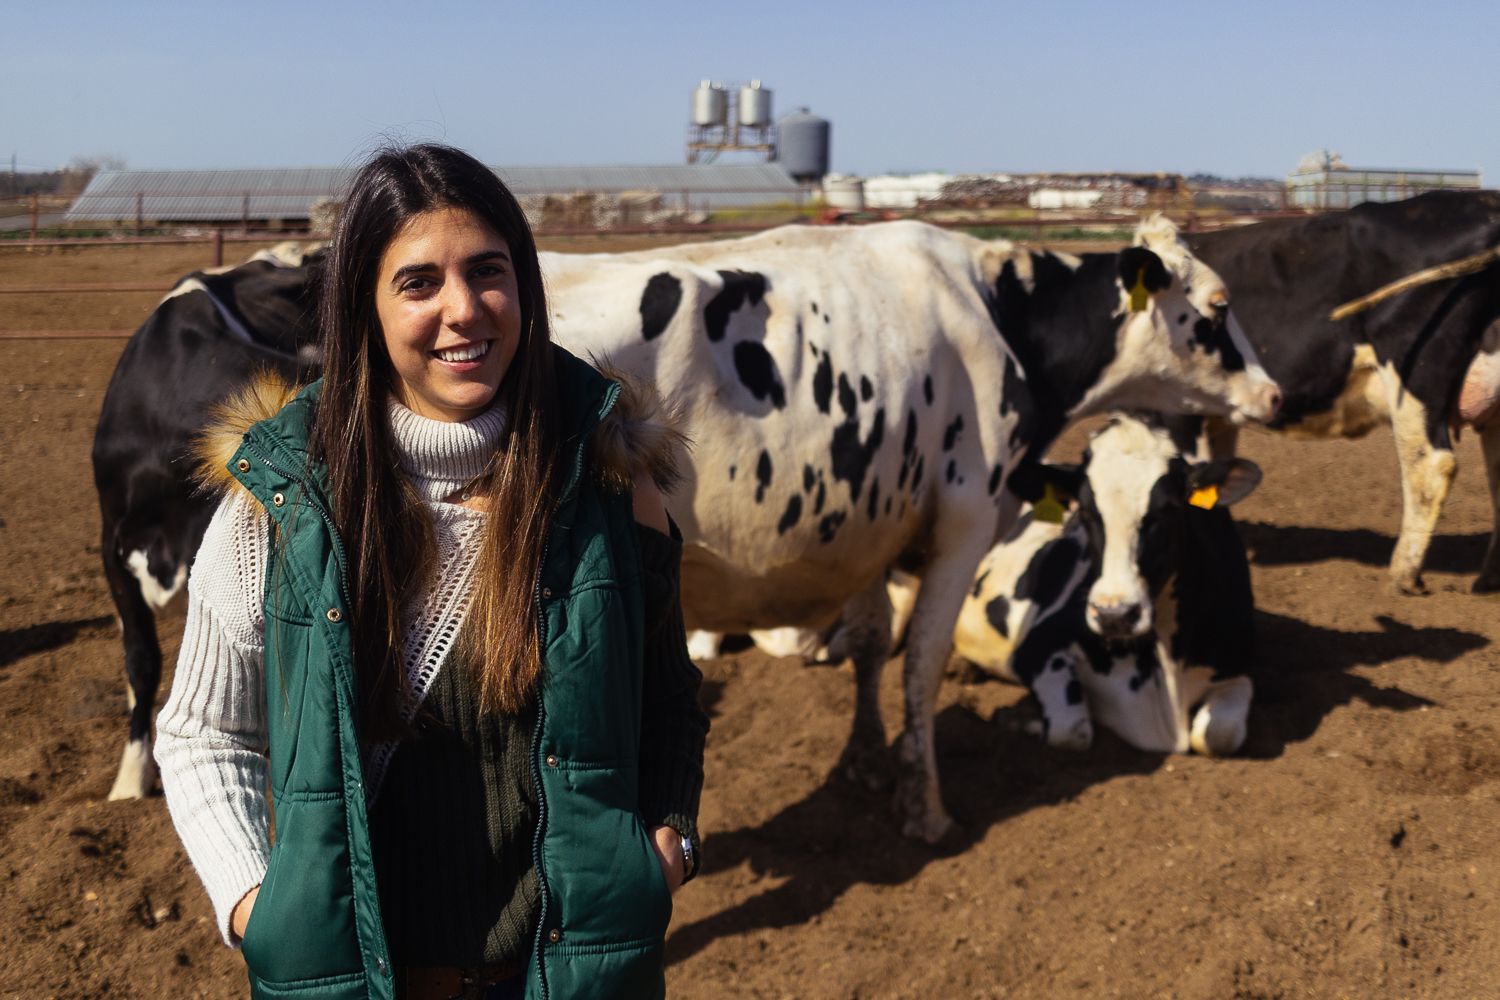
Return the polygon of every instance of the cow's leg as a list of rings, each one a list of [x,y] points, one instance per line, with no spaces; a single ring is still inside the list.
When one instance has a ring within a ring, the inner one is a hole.
[[[1474,593],[1489,593],[1500,591],[1500,419],[1498,419],[1480,432],[1480,437],[1486,473],[1494,514],[1494,527],[1481,570],[1473,585]]]
[[[1079,751],[1088,749],[1092,742],[1093,728],[1083,686],[1076,671],[1087,668],[1084,651],[1075,643],[1063,648],[1056,648],[1056,643],[1034,633],[1017,648],[1013,661],[1015,672],[1037,698],[1042,714],[1039,735],[1051,746],[1061,749]]]
[[[692,630],[687,633],[686,644],[690,658],[696,661],[712,659],[719,655],[723,637],[721,633],[699,630]]]
[[[934,535],[934,553],[924,572],[908,632],[904,668],[904,696],[905,728],[899,742],[899,767],[897,804],[904,818],[903,833],[935,844],[952,828],[952,822],[943,807],[938,779],[933,730],[937,689],[950,653],[958,616],[979,564],[994,536],[993,521],[980,516],[967,517],[961,509],[946,516],[940,512]]]
[[[879,682],[892,648],[891,629],[891,608],[883,578],[878,578],[846,604],[838,638],[843,654],[852,659],[856,684],[854,717],[849,739],[840,759],[840,768],[851,778],[875,789],[889,787],[891,779],[885,732],[879,707]]]
[[[105,576],[118,613],[124,646],[128,704],[130,715],[128,737],[115,782],[108,796],[110,800],[144,798],[153,792],[157,774],[151,750],[151,720],[161,673],[161,656],[154,615],[141,590],[140,583],[124,564],[116,550],[116,541],[107,525],[102,545]]]
[[[1248,729],[1248,716],[1253,696],[1253,682],[1248,676],[1240,676],[1212,683],[1200,706],[1196,709],[1191,726],[1190,745],[1196,753],[1213,756],[1226,756],[1237,752],[1244,743]]]
[[[1218,418],[1207,418],[1204,422],[1203,430],[1200,436],[1200,456],[1205,459],[1226,459],[1235,457],[1240,429],[1227,420]]]
[[[1392,418],[1392,428],[1402,473],[1403,515],[1401,530],[1392,558],[1390,572],[1393,583],[1402,593],[1417,594],[1425,592],[1421,571],[1441,510],[1456,472],[1456,459],[1452,449],[1434,441],[1433,425],[1426,406],[1405,388],[1391,363],[1381,365],[1380,372]]]

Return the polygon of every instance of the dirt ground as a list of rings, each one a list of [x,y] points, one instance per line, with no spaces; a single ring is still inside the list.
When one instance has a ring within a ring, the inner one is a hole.
[[[833,774],[852,712],[853,680],[847,667],[805,667],[749,650],[706,664],[705,700],[713,716],[702,817],[706,871],[679,896],[668,947],[670,992],[679,997],[1230,997],[1500,997],[1500,852],[1493,844],[1500,826],[1500,602],[1468,594],[1492,520],[1473,436],[1460,446],[1461,472],[1429,561],[1430,597],[1400,598],[1387,587],[1384,567],[1401,514],[1391,437],[1382,431],[1360,442],[1304,443],[1247,433],[1242,450],[1266,469],[1264,486],[1235,510],[1253,554],[1262,669],[1246,752],[1226,761],[1137,753],[1104,734],[1081,755],[1050,750],[1022,731],[1033,710],[1015,687],[946,680],[936,727],[944,797],[964,833],[939,850],[902,840],[884,799]],[[239,956],[219,944],[205,896],[174,834],[162,800],[105,803],[126,731],[121,651],[98,561],[98,519],[87,456],[99,404],[122,341],[6,341],[0,357],[0,787],[0,997],[239,997],[247,992]],[[110,326],[82,305],[54,304],[34,327]],[[899,663],[890,665],[882,688],[889,734],[899,721]],[[9,256],[0,260],[0,284],[43,283]],[[160,622],[170,682],[181,609]],[[151,280],[139,274],[82,277],[65,266],[68,281]],[[0,301],[0,328],[14,328],[15,305]]]

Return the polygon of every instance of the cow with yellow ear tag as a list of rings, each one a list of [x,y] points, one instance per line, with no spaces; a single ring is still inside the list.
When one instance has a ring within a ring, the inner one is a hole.
[[[1258,467],[1244,459],[1195,463],[1184,457],[1188,438],[1157,417],[1118,416],[1093,436],[1082,464],[1034,466],[1013,479],[1015,490],[1033,505],[1013,532],[984,557],[954,634],[956,651],[984,671],[1027,685],[1042,710],[1036,729],[1053,746],[1084,750],[1101,724],[1140,750],[1227,755],[1244,744],[1253,689],[1253,598],[1247,557],[1227,509],[1251,493],[1262,478]],[[1065,505],[1070,513],[1059,524],[1049,514]]]

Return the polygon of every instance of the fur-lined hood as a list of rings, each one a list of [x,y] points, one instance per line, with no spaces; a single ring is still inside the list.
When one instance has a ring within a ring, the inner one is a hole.
[[[591,434],[589,445],[589,464],[602,484],[617,491],[628,490],[639,475],[647,475],[664,494],[670,494],[681,481],[683,460],[689,441],[679,426],[677,415],[666,405],[653,386],[617,370],[596,364],[598,372],[621,387],[615,403]],[[304,388],[270,369],[257,373],[252,379],[211,411],[205,430],[194,440],[195,478],[204,491],[219,495],[243,487],[227,468],[251,426],[275,416]]]

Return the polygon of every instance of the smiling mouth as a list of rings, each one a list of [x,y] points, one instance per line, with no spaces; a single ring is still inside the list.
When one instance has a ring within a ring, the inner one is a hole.
[[[458,363],[478,360],[483,358],[489,352],[492,342],[487,340],[478,343],[431,351],[432,356],[442,361],[452,363]]]

